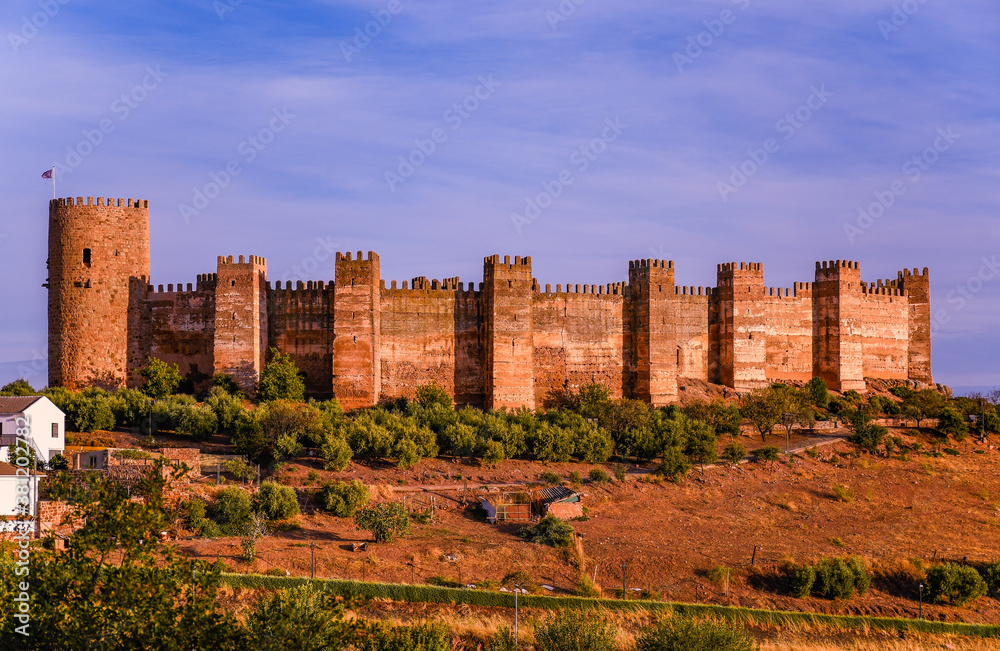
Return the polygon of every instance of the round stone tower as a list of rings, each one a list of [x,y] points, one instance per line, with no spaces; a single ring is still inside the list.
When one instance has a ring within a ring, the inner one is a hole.
[[[142,365],[148,350],[149,326],[145,303],[150,266],[148,200],[79,198],[52,199],[49,210],[48,309],[48,385],[77,389],[87,386],[117,387],[135,384],[135,370]]]

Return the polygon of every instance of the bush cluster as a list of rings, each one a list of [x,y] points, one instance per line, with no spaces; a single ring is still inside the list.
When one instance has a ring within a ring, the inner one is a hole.
[[[860,558],[856,557],[846,558],[825,558],[812,565],[790,565],[785,569],[794,595],[799,597],[816,596],[832,599],[848,599],[853,597],[855,593],[862,596],[869,589],[873,577]]]
[[[940,563],[930,568],[927,572],[927,579],[928,599],[938,603],[945,603],[958,606],[964,605],[987,593],[988,589],[987,583],[974,567],[953,563]],[[991,580],[996,581],[995,564],[991,568]]]

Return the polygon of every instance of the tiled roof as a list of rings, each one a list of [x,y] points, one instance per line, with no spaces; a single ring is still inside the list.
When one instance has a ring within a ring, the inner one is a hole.
[[[21,413],[30,406],[43,397],[41,396],[32,396],[14,397],[0,396],[0,414],[14,414]]]
[[[0,477],[7,476],[17,476],[17,468],[13,465],[6,462],[0,461]],[[38,473],[39,476],[44,475],[43,471]]]

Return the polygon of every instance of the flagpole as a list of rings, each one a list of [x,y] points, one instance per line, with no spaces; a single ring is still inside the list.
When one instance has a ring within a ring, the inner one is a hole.
[[[53,198],[54,201],[56,198],[55,180],[54,171],[54,165],[51,169],[52,175]]]

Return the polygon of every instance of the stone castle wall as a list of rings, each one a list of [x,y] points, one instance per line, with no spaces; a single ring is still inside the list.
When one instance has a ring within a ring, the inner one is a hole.
[[[636,260],[629,263],[627,280],[601,285],[540,285],[532,274],[531,257],[487,256],[480,284],[420,277],[400,283],[381,279],[378,254],[336,254],[335,281],[270,283],[264,259],[258,256],[218,257],[216,272],[200,274],[195,284],[147,286],[142,262],[98,267],[91,275],[119,288],[129,300],[113,302],[115,331],[102,340],[103,354],[80,358],[79,344],[98,329],[106,310],[79,311],[74,275],[50,274],[50,344],[56,384],[79,384],[104,374],[124,383],[148,354],[176,364],[196,382],[216,372],[230,373],[250,395],[270,349],[288,353],[302,371],[309,395],[338,398],[347,409],[370,405],[385,397],[412,396],[419,385],[436,381],[461,404],[495,407],[540,406],[547,394],[599,381],[616,397],[631,397],[659,405],[676,399],[678,378],[705,380],[745,390],[777,381],[804,381],[819,375],[834,389],[864,389],[864,378],[913,379],[931,383],[929,325],[930,314],[928,272],[902,270],[895,280],[862,283],[857,261],[817,262],[814,282],[797,282],[790,288],[766,287],[761,263],[729,263],[718,265],[716,287],[676,286],[673,261]],[[51,209],[50,230],[74,223],[71,236],[50,233],[50,258],[72,258],[77,248],[92,240],[113,251],[119,240],[135,237],[126,221],[113,221],[121,208],[59,201]],[[111,211],[92,234],[76,223],[96,210]],[[78,311],[75,320],[51,317]],[[136,273],[142,282],[141,292],[134,289]]]

